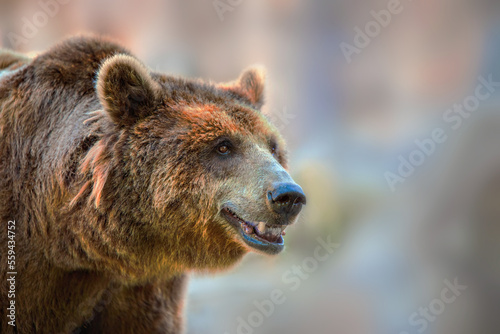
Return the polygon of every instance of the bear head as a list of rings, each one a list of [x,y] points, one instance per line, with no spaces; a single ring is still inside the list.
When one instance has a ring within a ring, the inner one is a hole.
[[[130,262],[160,272],[165,268],[175,272],[190,270],[216,270],[227,268],[249,251],[277,255],[284,247],[283,236],[286,228],[295,221],[306,199],[302,190],[288,174],[285,142],[277,130],[260,110],[263,103],[264,72],[257,68],[248,69],[234,82],[222,84],[177,78],[151,72],[133,56],[118,54],[107,59],[98,71],[96,88],[101,107],[86,123],[98,128],[99,140],[88,152],[81,166],[81,171],[88,178],[73,202],[87,196],[87,203],[109,220],[108,237],[124,253],[130,253]]]

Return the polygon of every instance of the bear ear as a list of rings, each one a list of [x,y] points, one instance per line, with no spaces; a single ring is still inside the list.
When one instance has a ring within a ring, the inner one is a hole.
[[[232,91],[248,99],[254,105],[259,108],[263,105],[264,101],[264,92],[266,72],[264,68],[260,66],[253,66],[242,73],[237,81],[232,83],[226,84],[221,85],[222,88]]]
[[[159,84],[153,80],[148,69],[133,57],[127,55],[119,54],[109,58],[104,62],[99,71],[97,77],[97,93],[101,103],[112,120],[118,125],[131,125],[141,119],[150,115],[153,111],[159,100],[160,88]]]

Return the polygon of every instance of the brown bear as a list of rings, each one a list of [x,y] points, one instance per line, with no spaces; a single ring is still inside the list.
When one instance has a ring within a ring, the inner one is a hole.
[[[98,37],[74,37],[31,59],[5,50],[0,53],[0,261],[0,333],[182,333],[186,275],[192,271],[215,272],[233,266],[249,251],[276,255],[284,248],[284,228],[293,223],[306,200],[302,190],[287,173],[285,143],[276,129],[260,111],[263,102],[264,80],[262,70],[248,69],[233,83],[219,84],[185,79],[152,72],[123,47]]]

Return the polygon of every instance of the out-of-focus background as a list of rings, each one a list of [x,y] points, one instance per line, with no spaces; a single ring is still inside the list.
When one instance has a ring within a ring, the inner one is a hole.
[[[300,220],[286,235],[287,250],[275,259],[250,254],[239,267],[217,276],[192,276],[187,309],[187,333],[286,333],[399,334],[429,333],[438,334],[498,334],[500,326],[500,126],[500,5],[497,0],[149,0],[0,0],[0,46],[36,54],[71,34],[89,32],[108,35],[125,45],[155,71],[219,81],[232,81],[249,64],[262,63],[268,70],[266,111],[289,142],[292,174],[308,195],[308,204]]]

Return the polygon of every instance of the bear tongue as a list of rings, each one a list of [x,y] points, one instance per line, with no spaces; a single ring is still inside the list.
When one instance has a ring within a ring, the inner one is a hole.
[[[249,224],[245,223],[241,223],[243,231],[247,234],[252,234],[254,231],[254,227]]]

